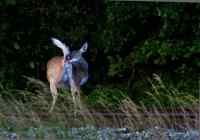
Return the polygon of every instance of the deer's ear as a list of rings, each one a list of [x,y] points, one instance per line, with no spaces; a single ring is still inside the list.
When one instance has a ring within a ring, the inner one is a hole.
[[[81,48],[80,51],[82,53],[86,52],[88,47],[88,43],[86,41]]]

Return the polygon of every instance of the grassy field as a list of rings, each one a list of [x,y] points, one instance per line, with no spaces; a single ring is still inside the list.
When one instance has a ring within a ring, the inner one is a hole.
[[[82,99],[82,102],[76,114],[74,112],[74,107],[69,93],[65,91],[61,91],[54,111],[51,115],[48,112],[52,98],[48,86],[42,82],[35,79],[29,78],[29,82],[27,88],[30,90],[3,90],[0,99],[0,126],[1,130],[0,135],[3,136],[3,131],[12,133],[15,132],[18,138],[23,137],[49,138],[53,139],[57,137],[62,138],[69,137],[68,130],[72,128],[80,128],[84,127],[86,128],[90,126],[94,127],[91,131],[95,131],[95,128],[126,128],[131,132],[135,132],[151,128],[159,129],[155,131],[156,135],[159,131],[159,137],[163,133],[161,128],[179,129],[182,131],[193,130],[191,129],[199,130],[199,99],[193,97],[189,95],[187,96],[174,89],[175,90],[168,89],[156,75],[155,77],[160,84],[156,85],[152,84],[153,89],[151,92],[147,92],[146,100],[150,100],[156,104],[152,105],[151,108],[146,106],[142,101],[139,105],[134,103],[131,99],[126,96],[117,104],[115,109],[107,105],[102,96],[102,103],[99,110],[95,107],[91,106],[87,103],[86,97]],[[175,106],[179,108],[179,113],[183,113],[183,117],[171,117],[167,115],[160,115],[160,110],[165,111],[175,109]],[[189,113],[197,113],[195,118],[187,117],[188,112],[187,108],[191,108]],[[84,129],[83,134],[89,133],[90,129]],[[167,100],[167,108],[163,101],[163,100]],[[98,114],[100,109],[105,114]],[[12,94],[21,99],[15,98]],[[149,115],[153,112],[154,115]],[[168,94],[162,95],[167,92]],[[117,115],[113,113],[118,113]]]

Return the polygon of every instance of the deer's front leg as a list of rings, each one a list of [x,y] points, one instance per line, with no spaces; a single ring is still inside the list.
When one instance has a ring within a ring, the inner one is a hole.
[[[72,64],[68,63],[67,63],[64,65],[67,71],[68,77],[69,79],[70,89],[72,96],[73,103],[76,105],[76,94],[79,94],[79,89],[78,91],[77,86],[74,79],[72,72]]]
[[[74,81],[72,81],[74,80],[70,81],[70,88],[72,96],[73,103],[76,105],[76,90]]]
[[[73,100],[74,104],[80,104],[80,87],[76,85],[75,81],[73,79],[70,83],[70,88]]]

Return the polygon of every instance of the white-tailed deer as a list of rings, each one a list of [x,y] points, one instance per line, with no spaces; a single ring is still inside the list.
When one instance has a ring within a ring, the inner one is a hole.
[[[67,87],[69,87],[72,95],[73,102],[76,106],[76,95],[78,95],[78,99],[80,100],[80,86],[84,84],[87,81],[88,77],[88,64],[84,58],[82,57],[82,53],[86,52],[88,46],[87,42],[83,44],[83,46],[79,49],[81,50],[72,51],[74,52],[70,53],[69,47],[57,39],[55,38],[51,38],[52,41],[54,45],[55,45],[61,49],[64,55],[65,56],[58,56],[54,57],[48,61],[47,66],[47,78],[49,82],[50,86],[50,89],[53,99],[51,107],[49,111],[52,112],[54,108],[57,98],[58,94],[57,89],[60,85],[60,84],[64,84]]]

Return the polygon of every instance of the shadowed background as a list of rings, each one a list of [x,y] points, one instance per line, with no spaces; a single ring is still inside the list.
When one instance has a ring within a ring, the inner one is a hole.
[[[82,88],[87,96],[97,88],[101,87],[110,90],[114,87],[113,93],[119,93],[116,91],[122,89],[132,97],[136,102],[144,99],[144,91],[151,91],[149,80],[152,80],[152,74],[157,72],[168,85],[175,87],[193,96],[198,97],[198,75],[200,63],[199,59],[200,49],[200,4],[185,3],[149,3],[127,2],[110,2],[106,0],[88,0],[84,1],[78,0],[72,0],[68,2],[63,0],[46,1],[40,0],[5,0],[0,2],[0,65],[0,90],[9,89],[26,89],[26,79],[22,77],[23,75],[31,77],[47,82],[46,77],[46,63],[52,57],[58,55],[62,55],[62,52],[51,43],[50,37],[57,37],[71,47],[72,50],[77,49],[87,40],[89,44],[88,52],[84,56],[89,64],[89,82]],[[13,97],[18,95],[12,95]]]

